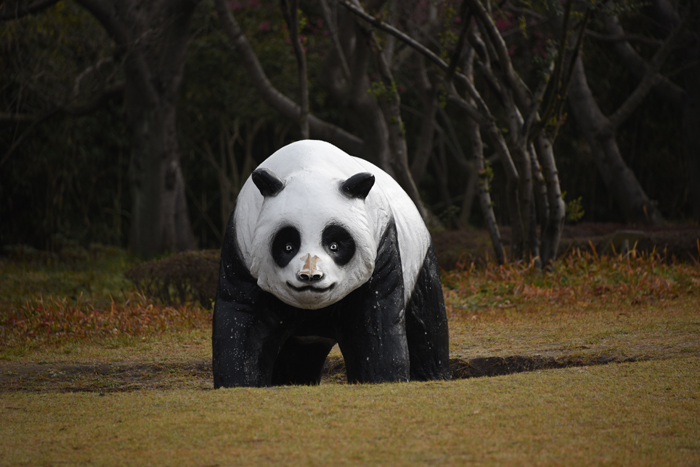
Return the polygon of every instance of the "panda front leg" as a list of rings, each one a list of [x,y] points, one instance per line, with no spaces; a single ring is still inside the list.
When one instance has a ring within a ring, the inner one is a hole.
[[[381,240],[373,273],[369,281],[343,299],[336,329],[339,345],[345,361],[348,381],[352,383],[374,383],[409,380],[410,365],[406,334],[403,277],[395,226],[392,222],[387,228]]]
[[[270,314],[260,310],[244,311],[236,303],[216,301],[213,322],[213,371],[215,388],[244,386],[257,387],[270,386],[274,363],[285,336],[285,331],[279,323],[281,321]]]
[[[410,370],[409,356],[405,331],[403,323],[383,323],[379,320],[369,319],[357,319],[353,327],[345,329],[340,336],[339,344],[346,366],[348,383],[365,383],[404,382],[409,380]],[[370,318],[366,314],[361,318]]]
[[[212,364],[215,388],[241,386],[270,386],[274,363],[281,346],[287,336],[289,324],[282,322],[278,315],[281,308],[281,303],[262,290],[243,263],[236,242],[234,215],[232,214],[229,223],[225,240],[222,248],[220,274],[213,317],[212,342],[213,359]]]

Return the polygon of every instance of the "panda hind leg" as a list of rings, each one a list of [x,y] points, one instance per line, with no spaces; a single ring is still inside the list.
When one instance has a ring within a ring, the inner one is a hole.
[[[428,380],[448,380],[452,378],[449,366],[449,340],[447,319],[436,256],[432,243],[426,256],[412,295],[406,310],[406,330],[410,364],[410,376],[411,380],[423,381]]]
[[[332,339],[309,337],[292,336],[282,346],[273,367],[272,385],[319,385],[324,364],[327,356],[336,342]]]

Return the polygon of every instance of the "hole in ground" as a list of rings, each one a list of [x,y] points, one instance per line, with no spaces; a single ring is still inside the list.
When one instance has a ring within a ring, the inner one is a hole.
[[[607,356],[581,357],[568,356],[562,357],[527,356],[489,357],[478,357],[470,359],[462,358],[450,358],[450,368],[453,379],[462,379],[480,377],[507,375],[517,373],[538,370],[601,365],[612,363],[633,362],[644,360],[643,358],[606,355]],[[340,378],[345,379],[345,367],[342,358],[329,358],[324,367],[323,379],[336,380]]]
[[[96,392],[100,393],[187,388],[194,389],[213,389],[211,362],[206,360],[197,361],[165,363],[144,363],[136,362],[108,364],[44,364],[28,363],[20,364],[8,363],[0,364],[0,392],[24,391],[75,392]],[[560,356],[556,357],[528,356],[457,358],[449,359],[453,379],[504,375],[537,370],[577,367],[648,360],[648,357],[629,357],[607,355],[603,356]],[[322,383],[345,382],[346,378],[345,366],[342,358],[333,356],[327,359],[323,370]]]

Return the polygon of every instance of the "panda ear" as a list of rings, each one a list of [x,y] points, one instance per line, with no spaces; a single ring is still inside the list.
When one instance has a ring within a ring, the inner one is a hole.
[[[364,200],[373,186],[375,181],[374,175],[370,173],[365,172],[353,175],[341,184],[341,192],[345,195],[351,198],[358,198]]]
[[[251,176],[253,181],[261,193],[265,197],[274,197],[284,188],[284,184],[274,173],[267,169],[263,168],[259,168],[253,172]]]

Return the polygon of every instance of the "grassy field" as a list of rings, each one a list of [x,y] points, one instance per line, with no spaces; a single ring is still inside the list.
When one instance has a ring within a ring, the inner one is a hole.
[[[521,373],[516,375],[438,383],[385,384],[372,386],[324,385],[317,387],[293,387],[210,391],[192,390],[140,391],[109,394],[91,393],[3,393],[0,397],[3,422],[0,426],[0,449],[4,465],[261,465],[400,465],[419,464],[462,465],[466,464],[551,465],[697,465],[700,460],[700,431],[698,427],[700,362],[696,356],[669,360]]]
[[[490,464],[494,465],[700,465],[700,264],[665,264],[653,255],[599,258],[594,254],[571,255],[545,274],[524,265],[477,268],[469,266],[442,274],[450,326],[452,368],[457,379],[450,382],[370,385],[348,385],[343,382],[341,356],[334,350],[329,371],[321,386],[212,391],[209,311],[197,305],[165,306],[139,296],[121,274],[134,261],[118,251],[107,250],[73,260],[0,260],[0,465],[255,465],[259,464],[324,465]],[[501,376],[460,379],[480,374]]]

